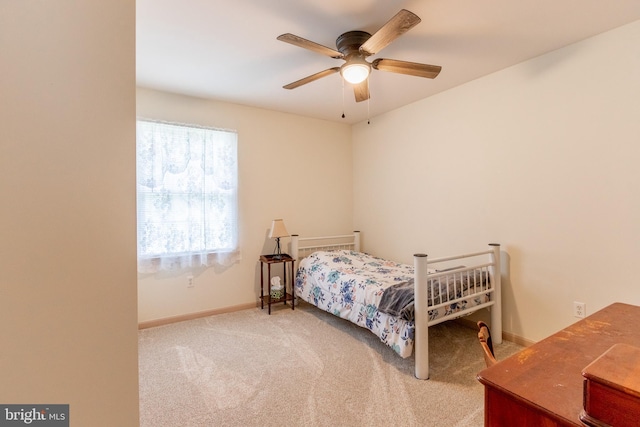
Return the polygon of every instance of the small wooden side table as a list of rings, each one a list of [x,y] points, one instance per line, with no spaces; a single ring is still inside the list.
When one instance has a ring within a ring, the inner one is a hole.
[[[287,301],[291,301],[291,307],[293,311],[295,306],[294,285],[294,268],[295,260],[289,254],[283,254],[279,255],[261,255],[259,260],[261,264],[261,293],[260,297],[261,301],[261,309],[263,309],[266,301],[268,308],[268,313],[270,316],[271,310],[271,305],[282,301],[285,306]],[[280,298],[272,298],[270,293],[271,271],[271,264],[283,263],[283,285],[284,295]],[[287,263],[290,263],[290,278],[291,276],[290,292],[287,292]],[[266,263],[267,269],[267,274],[266,278],[267,294],[264,293],[265,284],[264,267]]]

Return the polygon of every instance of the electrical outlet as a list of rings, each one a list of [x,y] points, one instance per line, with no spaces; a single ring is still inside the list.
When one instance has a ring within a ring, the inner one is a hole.
[[[573,306],[573,313],[574,317],[581,318],[585,318],[586,316],[586,304],[582,302],[578,302],[574,301]]]
[[[187,287],[189,288],[194,287],[195,283],[194,282],[194,277],[192,275],[188,275],[187,278]]]

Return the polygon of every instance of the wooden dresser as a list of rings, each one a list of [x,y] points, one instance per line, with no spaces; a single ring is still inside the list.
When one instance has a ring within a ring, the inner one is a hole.
[[[580,418],[583,411],[584,383],[583,370],[616,344],[625,344],[640,348],[640,307],[621,303],[615,303],[502,361],[478,373],[478,379],[485,387],[485,426],[526,427],[576,426],[585,427]],[[639,413],[634,419],[640,419]]]

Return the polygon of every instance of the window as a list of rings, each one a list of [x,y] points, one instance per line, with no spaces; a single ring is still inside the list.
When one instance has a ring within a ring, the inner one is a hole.
[[[156,273],[161,271],[178,273],[191,269],[233,262],[238,255],[237,208],[237,132],[142,120],[137,121],[137,211],[138,269],[140,273]]]

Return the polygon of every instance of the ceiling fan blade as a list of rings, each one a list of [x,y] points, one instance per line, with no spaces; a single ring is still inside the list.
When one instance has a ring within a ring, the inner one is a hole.
[[[353,85],[355,97],[356,102],[361,102],[366,100],[370,98],[368,79],[365,79],[364,81],[358,84]]]
[[[377,70],[403,74],[414,76],[429,78],[433,79],[433,78],[437,77],[440,72],[442,67],[440,66],[425,64],[389,59],[380,58],[372,61],[372,67]]]
[[[289,84],[282,87],[288,89],[293,89],[303,85],[335,73],[340,71],[340,67],[332,67],[334,68],[327,69],[314,74]]]
[[[277,37],[277,41],[278,40],[292,44],[333,58],[342,58],[343,54],[338,51],[300,37],[289,33],[281,35]]]
[[[392,42],[398,37],[406,32],[422,21],[417,15],[407,10],[402,9],[365,42],[360,48],[361,52],[367,55],[373,55],[377,53]]]

